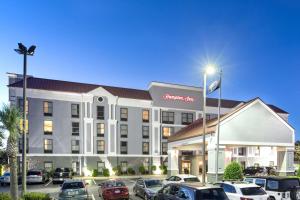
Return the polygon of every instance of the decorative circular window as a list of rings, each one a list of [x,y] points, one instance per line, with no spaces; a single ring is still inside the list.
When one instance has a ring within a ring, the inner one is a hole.
[[[103,97],[98,97],[98,102],[103,102],[104,98],[103,100]]]

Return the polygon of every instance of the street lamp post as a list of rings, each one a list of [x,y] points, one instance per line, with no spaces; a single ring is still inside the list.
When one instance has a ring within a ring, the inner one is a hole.
[[[222,70],[220,70],[219,75],[219,89],[218,106],[218,115],[217,132],[217,138],[216,155],[216,182],[218,182],[218,173],[219,163],[218,165],[219,161],[219,141],[220,125],[220,117],[221,101],[221,96],[222,80]]]
[[[27,55],[32,56],[33,56],[36,46],[32,45],[28,50],[22,43],[18,43],[18,49],[15,49],[16,52],[22,55],[24,55],[23,64],[23,125],[22,123],[23,128],[22,143],[23,143],[22,148],[22,194],[23,196],[26,192],[26,167],[26,152],[27,148],[26,133],[26,111],[27,113],[26,106],[26,98],[27,76]]]

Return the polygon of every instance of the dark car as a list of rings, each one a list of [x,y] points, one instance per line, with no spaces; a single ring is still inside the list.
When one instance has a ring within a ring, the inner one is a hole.
[[[74,199],[81,200],[85,200],[89,199],[88,192],[86,185],[83,181],[77,180],[67,180],[62,184],[60,193],[59,194],[59,200]]]
[[[298,178],[294,177],[278,177],[272,176],[268,177],[262,176],[263,177],[257,176],[253,176],[251,177],[247,177],[243,180],[247,182],[253,183],[260,186],[265,189],[265,190],[270,197],[271,200],[296,200],[300,199],[300,182]]]
[[[155,195],[157,191],[161,189],[162,187],[163,186],[161,181],[160,180],[152,179],[138,179],[135,184],[133,188],[133,190],[134,194],[141,197],[145,199],[145,200],[150,199]]]
[[[228,200],[228,198],[223,189],[219,187],[213,186],[204,186],[198,183],[193,183],[195,184],[189,183],[190,184],[184,183],[172,183],[166,185],[160,190],[157,192],[153,198],[155,200],[188,200],[197,200],[201,199],[206,200]]]
[[[49,181],[49,173],[44,170],[30,170],[27,172],[27,176],[26,179],[28,180],[26,180],[28,184],[35,183],[44,183],[48,181]]]
[[[99,184],[99,197],[101,197],[104,199],[102,200],[107,200],[124,199],[129,199],[129,192],[128,188],[123,181],[119,180],[109,180]]]
[[[54,170],[53,179],[53,184],[60,183],[60,182],[64,182],[65,180],[72,179],[72,170],[69,168],[56,168],[55,172]]]
[[[274,167],[266,167],[254,166],[250,166],[252,167],[248,167],[244,169],[244,175],[249,176],[259,176],[263,175],[264,176],[271,175],[275,175],[276,171],[276,168]]]

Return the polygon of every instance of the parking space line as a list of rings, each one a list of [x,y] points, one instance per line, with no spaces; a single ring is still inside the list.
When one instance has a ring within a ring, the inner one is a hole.
[[[94,194],[92,194],[92,200],[95,200]]]
[[[43,186],[47,187],[52,181],[52,179],[50,179],[48,183]]]
[[[91,180],[93,181],[95,185],[97,185],[96,181],[93,179]]]

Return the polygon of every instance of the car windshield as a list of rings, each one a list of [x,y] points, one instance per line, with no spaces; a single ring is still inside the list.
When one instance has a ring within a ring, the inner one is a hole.
[[[27,176],[34,175],[41,175],[41,172],[39,171],[28,171],[27,174]]]
[[[125,186],[124,182],[120,181],[110,181],[108,182],[107,182],[104,184],[106,188],[107,187],[124,187]]]
[[[200,180],[196,177],[193,177],[189,178],[184,178],[184,182],[200,182]]]
[[[162,185],[161,181],[159,180],[145,180],[145,184],[147,188],[156,187],[161,187]]]
[[[196,193],[196,199],[199,200],[199,199],[204,200],[228,200],[228,198],[223,189],[221,188],[212,188],[210,189],[197,190]]]
[[[245,188],[241,188],[241,190],[242,194],[246,196],[251,195],[263,195],[267,193],[261,188],[259,187],[247,187]]]
[[[62,190],[71,189],[77,189],[84,188],[84,186],[83,182],[70,182],[68,183],[64,183],[62,187]]]

